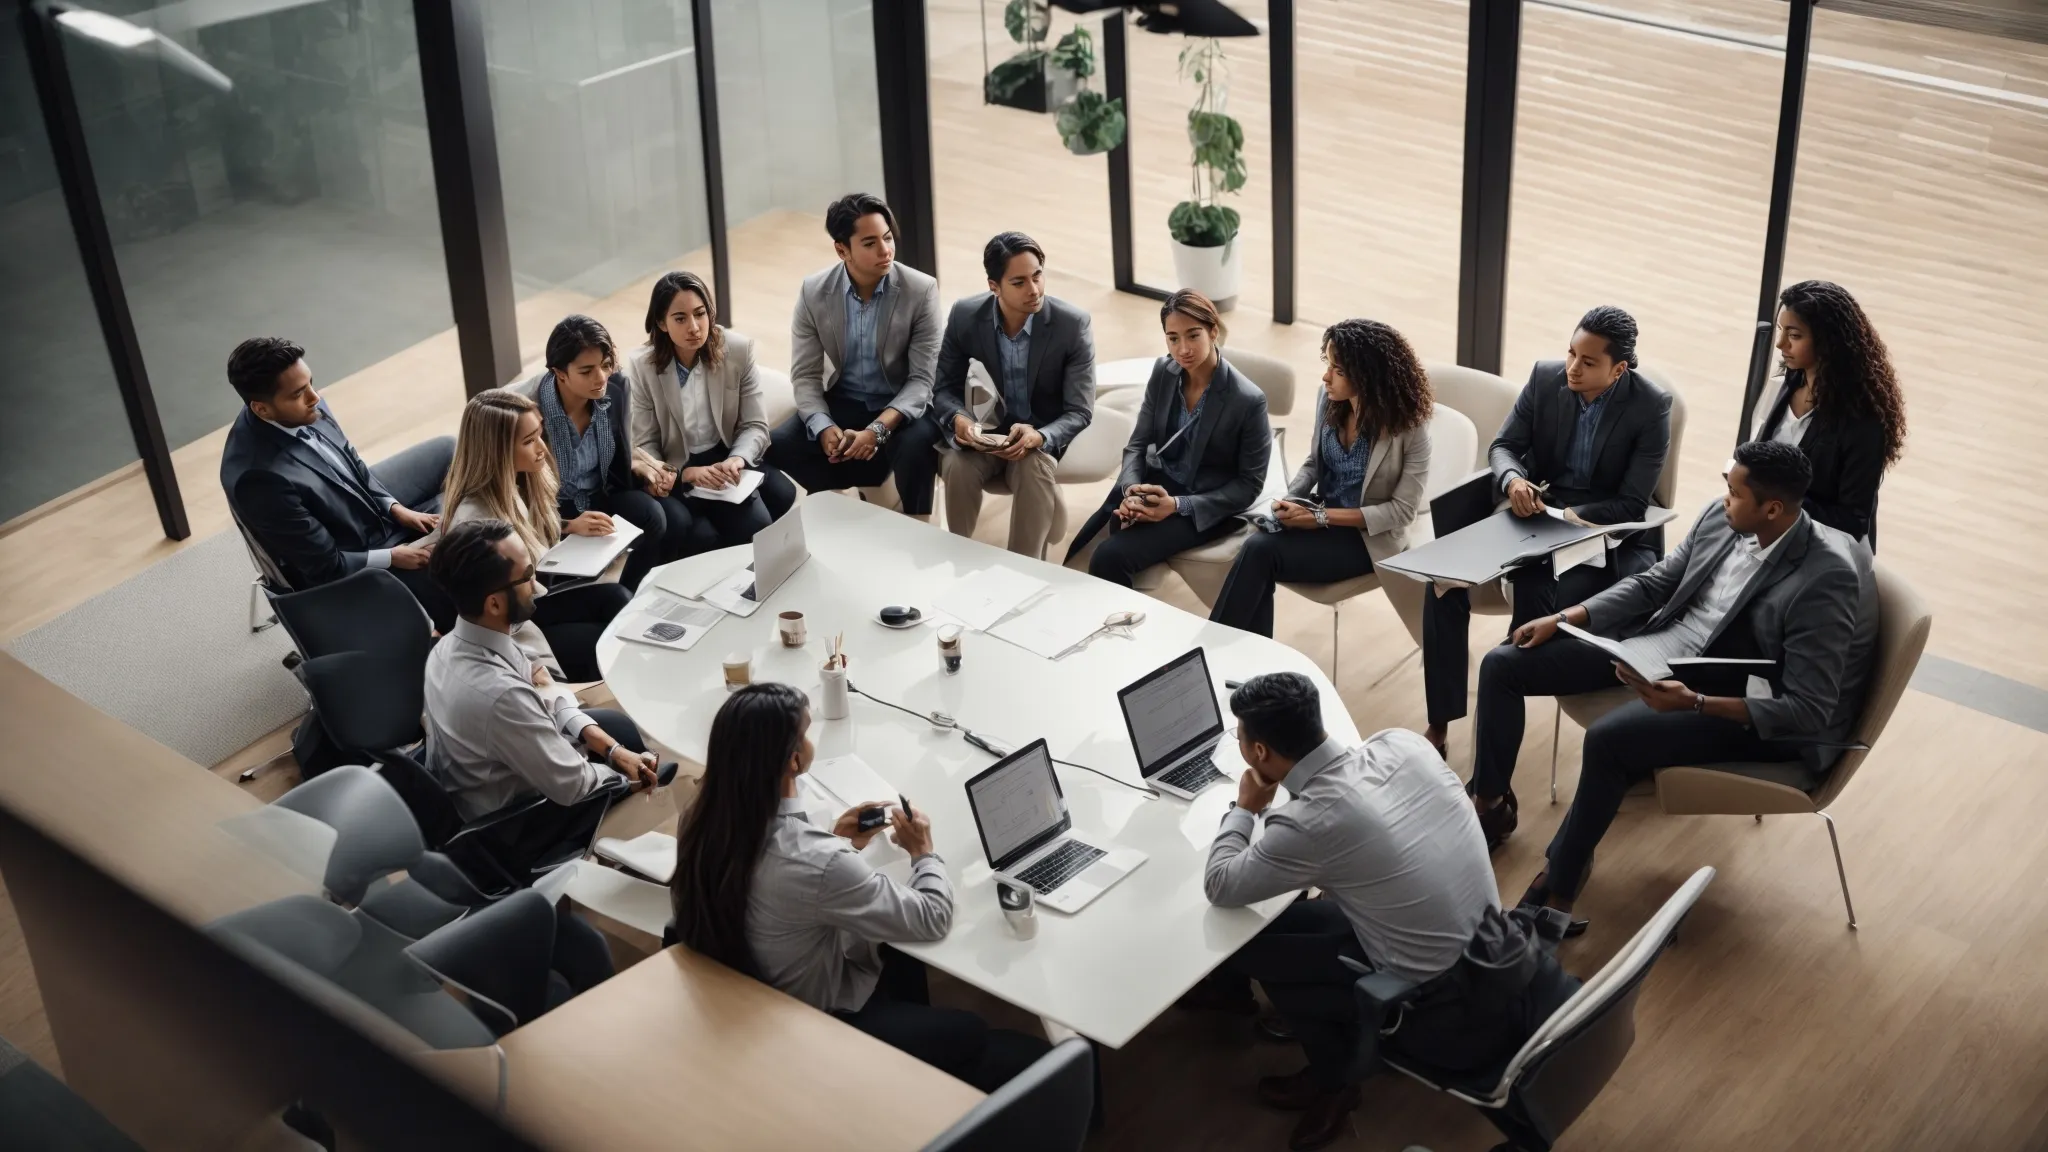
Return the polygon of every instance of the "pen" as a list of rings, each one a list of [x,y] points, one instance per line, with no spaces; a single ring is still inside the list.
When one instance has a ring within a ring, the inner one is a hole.
[[[899,792],[899,801],[907,820],[914,820],[915,814],[906,796]]]

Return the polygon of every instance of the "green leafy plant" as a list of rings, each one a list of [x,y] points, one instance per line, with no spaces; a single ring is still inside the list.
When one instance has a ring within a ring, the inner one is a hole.
[[[1050,29],[1050,7],[1044,0],[1008,0],[1004,9],[1004,22],[1006,31],[1013,41],[1035,45],[1041,41]]]
[[[1096,61],[1092,34],[1084,25],[1077,25],[1074,29],[1062,36],[1052,50],[1051,61],[1053,65],[1068,72],[1078,80],[1084,82],[1096,72]]]
[[[1001,102],[1014,97],[1030,83],[1044,80],[1047,53],[1039,49],[1031,49],[1017,54],[997,64],[986,76],[985,83],[989,100]]]
[[[1191,196],[1173,207],[1167,224],[1174,240],[1189,247],[1215,247],[1227,245],[1238,233],[1239,213],[1217,202],[1218,196],[1238,192],[1246,183],[1248,174],[1243,154],[1244,133],[1240,123],[1227,114],[1227,59],[1219,42],[1212,37],[1190,41],[1180,54],[1180,75],[1198,85],[1197,100],[1188,115],[1188,136],[1191,147]]]
[[[1084,87],[1059,108],[1056,117],[1056,126],[1066,147],[1074,154],[1087,155],[1108,152],[1122,143],[1128,127],[1121,100],[1113,100]]]

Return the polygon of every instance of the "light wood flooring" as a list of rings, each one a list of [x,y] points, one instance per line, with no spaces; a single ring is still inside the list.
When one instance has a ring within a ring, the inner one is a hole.
[[[1603,848],[1601,874],[1580,906],[1595,928],[1565,953],[1570,968],[1591,972],[1695,866],[1713,863],[1722,873],[1643,993],[1635,1052],[1562,1146],[1574,1149],[2034,1149],[2048,1143],[2048,1005],[2036,959],[2048,945],[2040,872],[2048,853],[2033,815],[2048,805],[2048,735],[1910,692],[1879,749],[1835,808],[1863,930],[1846,930],[1821,822],[1624,814]],[[2048,688],[2048,616],[2026,609],[2044,548],[2040,433],[2048,424],[2048,345],[2038,320],[2048,292],[2048,115],[2039,109],[1824,63],[1827,55],[2035,97],[2048,93],[2048,52],[1821,11],[1787,276],[1840,279],[1861,297],[1896,357],[1912,410],[1909,454],[1884,487],[1882,551],[1935,605],[1933,653]],[[1691,408],[1680,502],[1708,499],[1733,437],[1753,318],[1781,57],[1533,3],[1525,21],[1507,348],[1510,375],[1560,347],[1585,306],[1620,302],[1642,320],[1644,357],[1676,378]],[[1453,355],[1466,7],[1441,0],[1307,1],[1300,5],[1302,323],[1271,324],[1265,66],[1250,44],[1234,44],[1232,109],[1247,125],[1244,306],[1230,318],[1232,345],[1287,356],[1310,383],[1321,322],[1362,314],[1396,323],[1432,361]],[[1047,118],[980,105],[976,0],[932,0],[930,30],[941,279],[949,297],[980,289],[979,245],[1005,227],[1031,231],[1050,252],[1053,291],[1092,311],[1103,359],[1157,352],[1156,305],[1111,291],[1103,161],[1067,155]],[[1241,1028],[1171,1013],[1105,1064],[1111,1121],[1092,1148],[1280,1148],[1289,1123],[1251,1101],[1253,1076],[1293,1069],[1292,1052],[1253,1045]],[[138,475],[0,534],[0,639],[20,634],[169,554]],[[370,459],[454,426],[462,399],[452,332],[324,388],[338,416]],[[1185,181],[1173,40],[1133,32],[1132,92],[1139,278],[1170,283],[1163,219]],[[769,363],[787,363],[786,319],[795,282],[831,257],[817,217],[778,212],[734,230],[735,314]],[[1377,596],[1344,608],[1341,692],[1362,729],[1421,724],[1421,690],[1407,635]],[[1487,1148],[1492,1135],[1467,1109],[1386,1079],[1370,1086],[1349,1149]],[[1562,811],[1540,801],[1551,745],[1548,710],[1537,706],[1522,756],[1523,829],[1495,861],[1504,894],[1520,893]],[[12,915],[0,910],[0,1034],[56,1067]],[[559,314],[584,309],[630,340],[644,309],[644,282],[598,301],[556,292],[521,304],[522,346],[529,356]],[[1780,33],[1783,7],[1768,0],[1640,0],[1608,7],[1755,34]],[[220,433],[176,453],[196,539],[229,527],[216,482]],[[1281,593],[1278,635],[1328,665],[1330,612]],[[1580,736],[1564,724],[1561,797],[1571,796]],[[1469,726],[1453,729],[1453,767],[1469,769]],[[1009,1020],[1014,1014],[956,986],[945,993]],[[219,770],[276,754],[279,734]],[[990,515],[979,536],[1000,542],[1002,517]],[[256,786],[281,790],[290,772],[272,770]],[[1306,433],[1308,393],[1287,422]],[[1163,595],[1198,607],[1176,582]]]

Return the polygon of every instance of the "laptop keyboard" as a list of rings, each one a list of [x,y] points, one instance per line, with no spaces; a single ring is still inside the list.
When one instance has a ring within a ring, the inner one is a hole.
[[[1225,778],[1222,772],[1214,766],[1212,752],[1205,752],[1155,779],[1161,782],[1190,793],[1197,792],[1211,783]]]
[[[1104,851],[1068,838],[1052,852],[1028,868],[1017,874],[1017,878],[1040,893],[1050,893],[1105,855]]]

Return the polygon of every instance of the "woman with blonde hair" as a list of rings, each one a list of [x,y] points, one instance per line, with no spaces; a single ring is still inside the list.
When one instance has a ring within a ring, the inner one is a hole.
[[[531,556],[539,557],[561,539],[563,526],[557,515],[558,475],[536,402],[516,392],[500,389],[480,393],[466,404],[448,477],[444,487],[444,528],[471,519],[496,518],[512,524]],[[546,660],[548,654],[565,681],[592,681],[601,679],[594,652],[598,634],[631,599],[630,591],[618,583],[591,583],[548,591],[536,599],[534,617],[513,634],[517,641]],[[531,634],[536,628],[544,641]]]
[[[1272,433],[1264,393],[1221,355],[1224,328],[1213,304],[1201,293],[1183,289],[1170,294],[1160,310],[1166,353],[1154,365],[1131,436],[1124,450],[1121,473],[1102,505],[1076,535],[1067,559],[1076,558],[1098,534],[1107,536],[1088,559],[1089,573],[1130,588],[1139,572],[1230,532],[1264,487],[1271,451]]]

